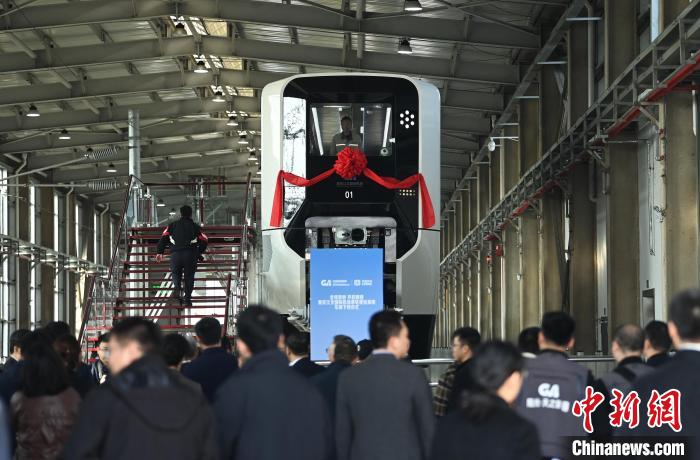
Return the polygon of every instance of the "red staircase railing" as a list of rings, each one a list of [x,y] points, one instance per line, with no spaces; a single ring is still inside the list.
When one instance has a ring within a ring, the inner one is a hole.
[[[109,329],[114,321],[130,316],[142,316],[158,322],[163,330],[190,331],[196,321],[204,317],[223,318],[224,332],[230,335],[234,332],[236,311],[247,306],[247,277],[248,261],[255,238],[252,216],[254,212],[254,186],[249,173],[246,183],[242,225],[222,225],[202,226],[210,239],[204,260],[198,264],[192,305],[182,306],[172,295],[172,282],[168,260],[154,262],[155,248],[161,235],[163,224],[157,221],[156,200],[152,193],[154,187],[171,187],[175,184],[144,184],[131,176],[124,200],[124,205],[107,277],[90,277],[86,283],[86,294],[83,304],[83,314],[79,337],[86,357],[95,349],[91,345],[101,333]],[[205,206],[201,192],[198,197],[201,217]],[[220,191],[225,187],[217,183]]]

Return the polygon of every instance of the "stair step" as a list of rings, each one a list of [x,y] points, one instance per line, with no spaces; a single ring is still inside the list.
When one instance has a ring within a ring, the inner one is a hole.
[[[240,239],[243,237],[243,233],[229,233],[225,234],[221,234],[207,235],[208,240],[217,239]],[[143,239],[154,240],[159,240],[162,235],[156,234],[150,235],[129,235],[129,240],[139,240]]]
[[[212,248],[227,248],[234,247],[238,248],[240,246],[240,242],[228,241],[221,242],[217,241],[218,242],[209,242],[207,249]],[[150,243],[136,243],[130,242],[129,245],[131,247],[158,247],[158,242]]]
[[[203,315],[151,315],[143,316],[143,318],[152,320],[159,319],[199,319],[209,317],[224,318],[228,315],[222,314],[205,314]],[[113,316],[113,319],[115,320],[124,319],[132,316]]]
[[[152,288],[132,288],[120,287],[118,291],[140,291],[157,290],[155,291],[164,290],[172,290],[172,287]],[[195,291],[206,290],[225,290],[225,287],[202,286],[197,288],[196,286]],[[145,281],[144,279],[140,281]]]
[[[209,246],[206,251],[204,255],[229,255],[236,254],[240,251],[216,250],[212,250],[208,249],[212,246]],[[130,257],[138,256],[140,257],[144,256],[155,257],[157,254],[157,252],[137,252],[139,253],[130,252]],[[169,260],[170,253],[164,253],[164,260]],[[238,249],[238,245],[232,248],[234,249]]]
[[[152,301],[152,300],[156,301],[163,298],[155,297],[120,297],[116,299],[117,303],[129,302],[138,301]],[[194,302],[208,300],[220,300],[224,301],[228,298],[225,296],[199,296],[197,297],[193,297],[192,300]]]
[[[136,266],[164,267],[170,267],[170,264],[161,262],[160,263],[153,261],[125,261],[124,263],[125,265]],[[211,265],[220,266],[235,266],[239,263],[236,261],[230,261],[230,259],[218,261],[216,260],[212,261],[210,260],[206,260],[203,262],[198,262],[198,266],[213,266]]]
[[[241,225],[235,225],[231,226],[203,226],[201,227],[205,232],[210,231],[216,231],[223,230],[227,231],[234,230],[241,230],[245,227]],[[152,227],[145,227],[131,227],[130,230],[133,231],[161,231],[161,233],[166,226]]]
[[[166,268],[162,269],[127,269],[123,270],[124,274],[153,273],[169,273],[171,272],[170,268]],[[233,273],[239,271],[233,267],[224,267],[219,269],[217,268],[197,268],[196,272],[205,273],[224,272],[229,273],[229,272]]]
[[[225,303],[220,305],[210,305],[182,306],[178,305],[170,306],[167,305],[163,306],[145,306],[113,307],[113,310],[125,310],[123,311],[132,310],[141,310],[164,309],[186,309],[190,308],[201,309],[219,309],[226,308]]]

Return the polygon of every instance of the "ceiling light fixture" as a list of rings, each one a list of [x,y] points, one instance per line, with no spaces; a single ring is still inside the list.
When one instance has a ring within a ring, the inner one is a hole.
[[[169,213],[170,216],[175,216],[176,214],[176,212],[174,208],[171,208],[170,212]]]
[[[258,168],[256,175],[260,176],[262,175],[261,168],[259,165]]]
[[[231,126],[233,127],[238,126],[238,123],[233,115],[231,115],[230,117],[229,115],[228,121],[226,124],[227,126]]]
[[[255,150],[251,150],[249,156],[248,160],[252,162],[257,162],[257,157],[255,153]]]
[[[115,173],[118,171],[113,163],[110,163],[107,168],[106,171],[106,172],[111,173]]]
[[[422,11],[423,8],[419,0],[406,0],[404,4],[404,11],[411,12]]]
[[[195,66],[194,73],[199,73],[201,74],[208,73],[208,70],[205,63],[203,59],[198,59]]]
[[[413,53],[410,43],[410,42],[408,38],[400,38],[398,46],[397,51],[400,55],[401,54],[409,55]]]
[[[40,114],[37,108],[34,104],[30,104],[28,111],[26,114],[27,117],[38,117],[41,115]]]
[[[567,61],[565,60],[552,60],[548,61],[540,61],[536,64],[541,65],[563,65],[567,64]]]
[[[183,36],[187,35],[186,29],[184,23],[179,21],[177,21],[174,28],[173,35],[174,36]]]
[[[245,145],[246,145],[249,143],[247,139],[247,137],[245,133],[241,134],[239,136],[238,144]]]
[[[225,99],[222,91],[217,90],[214,94],[213,102],[223,102],[227,101]]]
[[[162,199],[158,199],[157,204],[156,206],[159,207],[165,207],[165,204],[163,200]]]
[[[72,138],[66,129],[62,129],[59,135],[58,139],[63,140],[69,140]]]

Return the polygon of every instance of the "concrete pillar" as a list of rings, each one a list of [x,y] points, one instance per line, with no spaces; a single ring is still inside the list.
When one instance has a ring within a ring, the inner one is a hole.
[[[492,337],[497,338],[502,338],[504,334],[503,319],[503,298],[501,290],[502,272],[503,267],[501,258],[495,254],[495,247],[502,243],[499,241],[495,241],[490,245],[492,258],[491,269],[491,288],[492,326],[491,324]],[[491,198],[491,205],[496,206],[501,200],[503,196],[502,183],[503,165],[502,167],[503,146],[491,154],[490,180]],[[512,141],[503,141],[502,145],[506,142]]]
[[[504,248],[503,263],[503,282],[501,288],[504,306],[505,339],[510,340],[516,340],[521,328],[521,317],[520,313],[521,303],[521,262],[519,220],[517,218],[513,224],[507,226],[502,235]],[[511,142],[503,142],[501,149],[503,153],[502,163],[503,175],[503,190],[507,193],[518,181],[521,168],[519,143]],[[517,136],[519,132],[518,126],[507,126],[502,133],[507,136]]]
[[[608,261],[607,280],[607,303],[609,322],[607,337],[603,337],[603,341],[609,343],[612,333],[619,325],[630,322],[638,324],[640,317],[639,258],[638,203],[638,164],[636,143],[613,143],[614,139],[608,144],[607,155],[609,164],[608,173],[608,193],[605,197],[607,209],[607,235],[605,243]],[[605,0],[605,76],[607,85],[611,84],[636,56],[638,51],[636,30],[637,0]]]
[[[491,338],[492,307],[491,284],[491,268],[486,259],[490,254],[490,247],[486,243],[479,252],[479,282],[480,288],[479,317],[479,330],[484,338]],[[486,164],[478,167],[478,175],[479,223],[485,218],[491,209],[491,204],[490,195],[491,191],[489,182],[490,178],[490,166]]]
[[[700,198],[698,187],[699,170],[698,155],[698,136],[694,135],[692,123],[694,119],[698,122],[693,113],[693,95],[689,92],[677,92],[665,96],[661,121],[665,131],[665,181],[666,205],[664,221],[666,248],[665,260],[666,264],[666,293],[669,298],[682,289],[697,287],[700,283],[699,265],[700,255],[698,236],[700,231],[700,215],[698,211],[698,205]],[[687,1],[671,0],[662,0],[660,7],[661,23],[665,29],[689,3]],[[700,129],[700,125],[696,125],[695,130]],[[668,301],[663,303],[668,306]]]
[[[565,272],[563,225],[563,197],[560,189],[556,188],[547,192],[540,201],[541,211],[540,232],[541,236],[540,249],[540,281],[541,303],[544,311],[555,311],[561,309]],[[542,152],[548,150],[559,138],[562,125],[564,112],[563,97],[557,82],[557,75],[562,75],[563,67],[549,65],[543,67],[541,74],[539,114],[540,132],[540,144]]]
[[[568,310],[577,322],[575,350],[582,350],[586,354],[593,354],[596,350],[596,294],[595,271],[595,205],[589,198],[589,169],[594,166],[585,163],[577,166],[569,177],[569,236],[570,242],[568,292],[568,298],[564,299],[568,306]],[[589,106],[588,83],[588,24],[573,23],[569,31],[568,50],[568,79],[569,121],[571,125],[583,115]]]
[[[30,280],[30,269],[31,263],[25,259],[18,259],[17,268],[16,286],[18,307],[17,316],[17,328],[30,328],[30,313],[29,308],[30,296],[29,292]],[[17,187],[17,192],[18,198],[16,202],[17,235],[19,239],[26,241],[30,241],[29,210],[29,189],[26,187]],[[18,184],[28,184],[28,176],[18,177]]]
[[[42,263],[40,268],[41,272],[41,294],[40,307],[41,311],[40,316],[42,325],[46,324],[50,321],[57,319],[54,314],[54,294],[56,279],[56,273],[53,265]],[[46,247],[54,247],[54,232],[57,231],[53,226],[53,188],[42,188],[39,201],[41,226],[40,233],[40,244]]]
[[[79,292],[80,286],[80,278],[75,272],[69,271],[67,275],[68,279],[67,316],[67,322],[75,329],[79,326],[81,318],[82,307],[78,299],[82,300],[82,291]],[[75,211],[76,197],[74,192],[66,194],[66,214],[67,226],[66,233],[67,241],[66,248],[69,255],[77,256],[78,249],[76,245],[76,223],[77,217]]]
[[[540,270],[540,213],[539,209],[531,208],[520,217],[520,229],[522,233],[522,256],[521,301],[522,327],[527,327],[539,324],[541,317]],[[524,99],[520,104],[520,135],[519,144],[521,156],[521,175],[536,163],[541,156],[540,151],[539,100]],[[538,94],[536,86],[527,94]]]

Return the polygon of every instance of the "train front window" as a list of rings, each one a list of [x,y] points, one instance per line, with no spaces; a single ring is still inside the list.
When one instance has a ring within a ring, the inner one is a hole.
[[[392,106],[388,104],[370,104],[348,103],[346,104],[310,104],[310,118],[309,154],[317,156],[335,156],[346,147],[359,148],[368,156],[392,156],[395,140],[393,136],[392,115]]]

